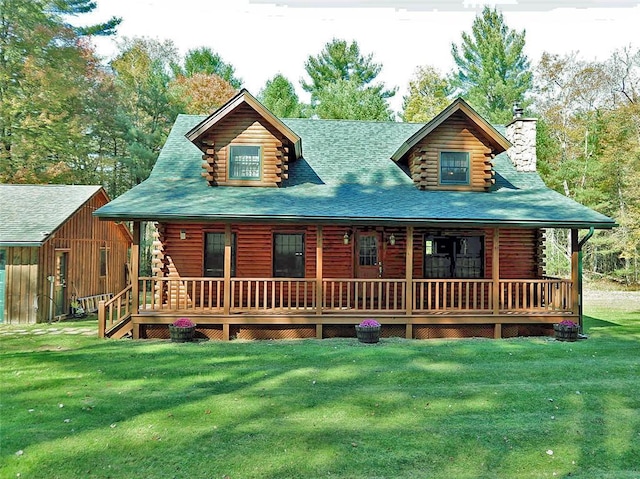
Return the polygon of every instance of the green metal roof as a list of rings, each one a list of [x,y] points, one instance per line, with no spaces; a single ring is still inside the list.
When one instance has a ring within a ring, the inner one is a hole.
[[[52,185],[24,185],[0,184],[0,246],[40,246],[69,218],[86,202],[100,190],[102,186]]]
[[[201,176],[202,152],[185,138],[185,134],[207,117],[201,116],[179,115],[149,178],[145,181],[96,211],[95,215],[106,219],[123,220],[127,219],[169,221],[173,220],[254,222],[261,221],[362,224],[443,225],[509,225],[529,227],[610,228],[616,225],[614,221],[546,187],[537,173],[517,172],[504,152],[495,158],[496,184],[492,192],[421,191],[398,165],[390,159],[399,146],[425,125],[410,123],[304,119],[282,119],[284,123],[302,139],[302,158],[289,164],[289,177],[279,188],[212,186]]]

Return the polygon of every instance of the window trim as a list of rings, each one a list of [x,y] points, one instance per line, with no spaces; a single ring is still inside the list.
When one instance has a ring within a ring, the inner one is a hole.
[[[471,184],[471,153],[467,150],[462,150],[449,149],[445,150],[440,150],[438,154],[438,184],[442,186],[463,186]],[[461,153],[466,155],[467,169],[466,174],[466,178],[464,181],[458,180],[449,181],[443,180],[442,173],[443,170],[442,165],[442,155],[448,153]]]
[[[272,236],[272,274],[274,278],[306,278],[306,236],[304,232],[288,232],[274,232]],[[286,275],[276,274],[276,236],[301,236],[302,242],[302,250],[301,254],[302,258],[302,270],[296,275]]]
[[[239,144],[228,145],[228,151],[227,174],[228,180],[251,181],[261,181],[263,177],[263,149],[261,145]],[[234,150],[240,148],[246,148],[244,147],[258,148],[259,166],[259,176],[233,176],[232,173],[233,169],[232,165],[232,161],[234,157]]]

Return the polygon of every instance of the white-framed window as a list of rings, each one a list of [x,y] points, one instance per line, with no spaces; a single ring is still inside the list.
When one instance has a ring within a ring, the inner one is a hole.
[[[229,179],[242,180],[260,180],[262,169],[262,148],[259,146],[237,145],[231,145],[229,148]]]
[[[440,154],[440,162],[439,164],[440,176],[439,180],[440,184],[451,185],[464,185],[469,184],[470,160],[470,156],[468,152],[454,151],[442,151]]]

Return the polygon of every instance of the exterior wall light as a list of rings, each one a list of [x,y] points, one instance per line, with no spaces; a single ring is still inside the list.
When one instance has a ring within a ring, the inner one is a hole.
[[[180,233],[180,238],[181,240],[185,240],[186,238],[186,230],[181,230]]]
[[[395,246],[396,239],[394,234],[392,233],[389,237],[389,244],[393,246],[394,244]]]
[[[346,245],[348,245],[350,241],[350,237],[348,232],[345,232],[343,236],[343,243]]]

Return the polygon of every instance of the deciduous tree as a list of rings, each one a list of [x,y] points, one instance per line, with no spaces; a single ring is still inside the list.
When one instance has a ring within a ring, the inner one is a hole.
[[[428,122],[449,104],[448,95],[450,88],[446,78],[442,77],[434,67],[427,65],[416,68],[413,77],[409,83],[409,94],[403,98],[403,110],[401,115],[402,121],[413,122]]]

